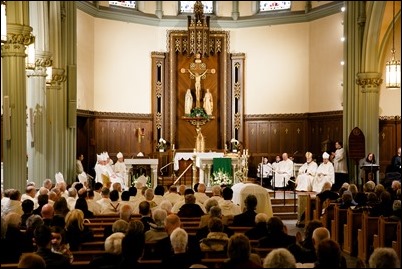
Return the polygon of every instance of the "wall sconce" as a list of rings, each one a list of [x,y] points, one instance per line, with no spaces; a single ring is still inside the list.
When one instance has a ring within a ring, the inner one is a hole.
[[[138,128],[137,131],[138,143],[141,143],[143,138],[145,137],[145,128]]]
[[[7,27],[6,10],[6,1],[1,1],[1,43],[5,43],[7,40]]]
[[[391,60],[387,61],[386,64],[386,88],[400,88],[401,86],[401,79],[400,60],[395,60],[395,51],[394,36],[395,28],[394,30],[395,12],[395,1],[393,1],[393,7],[392,28],[392,41],[391,56]]]

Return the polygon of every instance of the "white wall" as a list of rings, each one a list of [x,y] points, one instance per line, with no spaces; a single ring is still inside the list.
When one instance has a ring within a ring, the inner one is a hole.
[[[337,14],[308,23],[289,24],[235,29],[226,29],[229,33],[231,53],[241,52],[246,54],[245,67],[245,114],[272,114],[318,112],[342,110],[342,91],[343,67],[339,64],[343,57],[343,45],[340,39],[343,33],[342,14]],[[167,38],[169,30],[185,30],[183,29],[151,26],[94,18],[78,10],[77,14],[78,42],[78,109],[108,112],[141,113],[151,113],[151,51],[167,52]],[[401,116],[400,90],[392,91],[388,90],[382,85],[380,96],[380,116]],[[400,21],[396,39],[400,47]]]

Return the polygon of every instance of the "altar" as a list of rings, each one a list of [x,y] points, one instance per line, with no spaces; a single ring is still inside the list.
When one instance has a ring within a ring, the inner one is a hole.
[[[174,157],[174,170],[178,171],[179,167],[179,160],[193,160],[193,164],[198,170],[199,182],[203,183],[208,186],[209,186],[213,162],[214,158],[224,158],[225,154],[222,152],[177,152]],[[240,167],[239,158],[236,154],[235,156],[226,156],[231,159],[232,169],[232,177],[234,181],[235,179],[234,173]],[[193,177],[193,182],[195,182],[195,174],[194,172]]]
[[[134,158],[136,159],[125,159],[124,162],[127,168],[127,170],[128,172],[133,165],[149,165],[151,168],[151,183],[153,190],[157,185],[157,177],[158,163],[158,159],[138,158]]]

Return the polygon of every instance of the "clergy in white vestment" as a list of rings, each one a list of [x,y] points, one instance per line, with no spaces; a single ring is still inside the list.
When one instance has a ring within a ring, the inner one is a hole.
[[[105,173],[105,169],[104,165],[106,162],[106,157],[102,154],[97,155],[97,161],[94,168],[96,174],[95,178],[95,182],[99,182],[102,183],[102,177],[101,175]]]
[[[329,161],[329,154],[325,151],[322,156],[323,157],[323,161],[317,169],[315,178],[314,178],[312,186],[312,191],[317,192],[317,193],[321,192],[323,186],[325,182],[329,182],[334,185],[335,175],[334,168],[333,164]]]
[[[294,166],[293,161],[288,158],[288,154],[287,153],[283,153],[282,155],[282,159],[283,160],[278,163],[277,169],[274,174],[274,184],[273,184],[275,188],[281,188],[286,187],[291,176],[293,176],[293,172]]]
[[[296,179],[296,190],[299,191],[311,191],[312,187],[312,183],[316,174],[316,171],[318,167],[317,163],[313,160],[313,156],[311,152],[306,152],[305,157],[306,157],[306,161],[299,169],[298,175]]]
[[[122,153],[120,151],[116,156],[118,159],[116,163],[114,165],[114,172],[122,178],[123,178],[124,182],[124,186],[128,186],[128,178],[127,167],[125,163],[124,162],[124,157]]]

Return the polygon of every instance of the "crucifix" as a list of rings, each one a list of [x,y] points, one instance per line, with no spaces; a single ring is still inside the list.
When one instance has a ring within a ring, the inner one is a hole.
[[[201,56],[200,54],[196,54],[194,63],[190,63],[190,69],[181,68],[181,73],[186,73],[186,72],[190,73],[190,79],[195,79],[196,102],[196,108],[201,107],[200,103],[201,97],[201,79],[205,79],[206,78],[206,74],[209,73],[213,74],[215,73],[215,69],[208,69],[206,68],[206,64],[202,62],[200,58]]]

